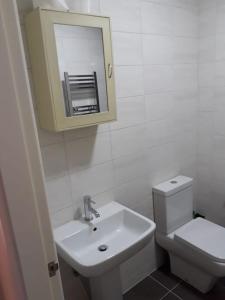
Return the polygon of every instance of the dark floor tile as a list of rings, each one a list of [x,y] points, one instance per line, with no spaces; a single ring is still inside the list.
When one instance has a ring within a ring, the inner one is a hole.
[[[181,300],[181,298],[170,292],[170,293],[165,296],[162,300]]]
[[[124,295],[124,300],[158,300],[162,298],[168,291],[167,289],[163,287],[153,279],[151,277],[147,277],[147,278],[137,285],[134,288]]]
[[[173,290],[173,292],[184,300],[225,300],[225,285],[219,282],[216,285],[209,293],[205,294],[203,294],[195,289],[189,285],[183,282],[178,287]]]
[[[157,280],[169,289],[173,289],[180,281],[181,283],[181,279],[177,277],[170,272],[170,268],[168,264],[165,265],[157,270],[150,275]]]
[[[222,278],[217,282],[220,284],[224,285],[225,287],[225,277],[223,278]]]

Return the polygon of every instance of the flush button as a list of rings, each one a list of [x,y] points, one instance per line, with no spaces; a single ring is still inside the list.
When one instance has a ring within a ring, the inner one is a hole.
[[[177,184],[178,182],[174,180],[170,181],[171,184]]]

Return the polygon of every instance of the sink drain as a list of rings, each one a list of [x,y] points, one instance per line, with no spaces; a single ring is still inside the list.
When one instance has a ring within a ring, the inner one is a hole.
[[[99,251],[102,252],[106,251],[108,248],[108,246],[106,245],[100,245],[98,248]]]
[[[172,184],[176,184],[179,183],[175,180],[173,180],[169,182]]]

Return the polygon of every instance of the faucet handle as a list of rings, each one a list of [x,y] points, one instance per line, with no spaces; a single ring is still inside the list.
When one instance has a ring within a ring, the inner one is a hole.
[[[92,200],[90,195],[86,195],[83,197],[83,201],[90,204],[93,203],[91,204],[96,204],[96,202]]]
[[[85,202],[88,201],[86,202],[91,201],[91,196],[89,195],[85,195],[83,198],[83,199]]]

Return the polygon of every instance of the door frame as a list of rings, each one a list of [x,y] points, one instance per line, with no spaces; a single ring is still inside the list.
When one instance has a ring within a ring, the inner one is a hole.
[[[57,261],[57,256],[47,204],[43,169],[37,132],[30,88],[26,66],[25,57],[16,2],[16,0],[0,0],[0,106],[0,166],[9,214],[12,227],[19,260],[20,267],[28,300],[64,300],[60,275],[58,271],[55,276],[50,278],[48,272],[48,263],[52,261]]]

